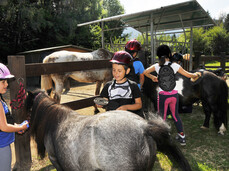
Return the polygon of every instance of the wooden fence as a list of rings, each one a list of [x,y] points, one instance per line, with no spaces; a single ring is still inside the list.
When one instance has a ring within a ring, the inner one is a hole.
[[[69,62],[44,64],[43,63],[29,64],[25,64],[25,56],[8,56],[8,66],[11,72],[16,78],[10,85],[10,99],[11,101],[17,97],[18,92],[20,88],[20,81],[26,87],[26,77],[30,77],[37,76],[54,73],[62,73],[67,72],[87,70],[98,69],[111,68],[111,65],[108,60],[86,61]],[[31,157],[30,140],[30,136],[28,130],[25,134],[21,135],[16,134],[15,138],[15,142],[16,164],[14,165],[14,169],[18,170],[29,171],[32,163]],[[96,96],[88,98],[70,102],[64,104],[75,110],[87,107],[94,105],[93,100]],[[15,123],[20,123],[26,119],[26,115],[25,107],[21,109],[13,109],[12,112],[15,118]]]
[[[200,53],[195,53],[195,56],[193,62],[194,60],[194,66],[193,68],[195,69],[199,67],[201,65],[205,67],[205,68],[210,70],[213,69],[213,70],[218,68],[222,68],[225,73],[229,73],[229,66],[226,66],[226,62],[228,62],[229,60],[229,55],[225,55],[225,53],[223,52],[218,56],[208,56],[200,55]],[[216,61],[220,62],[220,66],[206,66],[206,62],[207,63],[211,62]]]

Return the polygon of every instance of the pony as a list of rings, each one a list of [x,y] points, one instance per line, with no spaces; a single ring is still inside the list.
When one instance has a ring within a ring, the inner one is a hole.
[[[95,95],[99,95],[101,86],[103,83],[103,85],[107,82],[111,80],[112,80],[112,74],[111,69],[106,69],[89,70],[85,71],[76,71],[68,73],[58,74],[42,75],[41,78],[41,89],[48,90],[52,88],[53,88],[55,93],[52,93],[56,96],[55,99],[57,99],[59,103],[61,99],[61,94],[64,88],[65,84],[66,83],[67,83],[69,77],[77,81],[87,83],[96,82],[96,86]],[[43,63],[48,63],[67,62],[79,61],[96,60],[100,60],[111,59],[113,55],[114,54],[104,49],[98,49],[98,50],[88,53],[77,52],[65,51],[58,51],[51,54],[47,56],[43,59]],[[95,113],[99,112],[97,108],[95,106]],[[55,85],[55,90],[53,87],[53,81]]]
[[[125,171],[142,170],[152,170],[156,157],[157,150],[162,152],[168,156],[170,160],[179,166],[182,170],[187,171],[191,170],[189,163],[182,153],[178,146],[171,138],[169,125],[159,117],[156,117],[150,121],[148,121],[135,114],[128,111],[115,110],[95,115],[80,115],[66,106],[59,104],[45,92],[41,90],[36,90],[28,93],[25,103],[27,114],[30,115],[30,132],[37,144],[38,153],[43,159],[47,151],[49,158],[53,165],[58,171],[67,170],[71,171],[94,170],[98,171],[107,170],[121,170]]]
[[[220,77],[211,72],[207,71],[200,70],[202,76],[195,82],[191,82],[190,79],[185,77],[178,73],[176,75],[176,88],[179,94],[179,106],[190,105],[200,100],[202,102],[203,110],[205,115],[205,119],[202,127],[200,128],[204,129],[209,128],[209,123],[212,112],[214,116],[214,125],[219,134],[223,135],[226,130],[228,121],[227,116],[227,107],[228,101],[227,103],[228,93],[228,87],[225,81]],[[154,109],[157,110],[157,97],[158,83],[153,82],[150,78],[145,77],[145,82],[143,86],[143,94],[149,98],[154,105]]]

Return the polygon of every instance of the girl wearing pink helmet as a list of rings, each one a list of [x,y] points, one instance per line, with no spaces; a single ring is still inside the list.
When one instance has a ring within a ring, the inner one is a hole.
[[[133,81],[129,80],[126,76],[129,74],[131,65],[132,66],[133,61],[131,55],[127,52],[123,51],[119,51],[115,53],[113,57],[110,61],[112,64],[112,72],[114,79],[106,84],[103,89],[100,95],[103,99],[107,99],[108,101],[106,107],[105,103],[99,103],[95,99],[95,104],[96,102],[98,107],[101,107],[105,106],[106,109],[107,110],[126,110],[131,111],[137,114],[143,118],[143,114],[141,109],[142,107],[141,94],[137,84]]]
[[[8,84],[7,80],[14,78],[14,75],[11,74],[9,70],[4,64],[0,63],[0,171],[10,171],[11,169],[11,151],[10,144],[14,142],[15,138],[14,132],[19,132],[17,133],[21,134],[26,130],[28,126],[28,122],[27,121],[23,124],[19,125],[13,123],[13,119],[10,113],[10,111],[5,101],[2,96],[2,94],[5,94],[7,90]]]

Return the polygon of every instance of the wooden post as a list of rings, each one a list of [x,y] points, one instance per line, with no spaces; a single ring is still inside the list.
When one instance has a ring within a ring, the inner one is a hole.
[[[225,60],[226,62],[225,56],[225,52],[221,52],[220,55],[221,59],[220,63],[221,61],[220,66],[223,70],[225,73]]]
[[[14,166],[13,170],[22,171],[29,171],[31,166],[32,161],[31,159],[30,138],[29,131],[26,131],[24,134],[20,135],[16,133],[15,136],[15,143],[16,162]],[[26,87],[26,82],[25,61],[25,57],[23,56],[8,56],[8,66],[11,73],[11,74],[15,75],[16,79],[9,84],[10,88],[10,100],[16,99],[18,93],[20,88],[19,83],[22,82],[24,86],[25,89]],[[21,123],[23,121],[27,118],[27,115],[24,106],[23,108],[17,109],[12,109],[12,113],[15,118],[15,122],[17,123]]]
[[[201,52],[195,52],[194,63],[194,68],[192,69],[196,69],[199,68],[200,64],[201,54]]]

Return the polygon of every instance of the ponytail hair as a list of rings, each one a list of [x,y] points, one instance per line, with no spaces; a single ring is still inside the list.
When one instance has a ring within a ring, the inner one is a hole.
[[[166,45],[160,45],[157,49],[157,55],[159,58],[159,64],[160,66],[164,65],[165,61],[165,58],[167,58],[171,59],[172,56],[170,48]]]
[[[167,58],[165,56],[161,56],[160,58],[159,56],[159,65],[162,66],[163,66],[165,62],[165,58]]]

